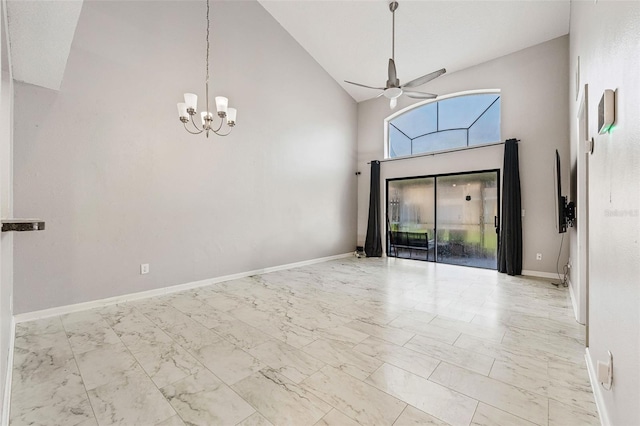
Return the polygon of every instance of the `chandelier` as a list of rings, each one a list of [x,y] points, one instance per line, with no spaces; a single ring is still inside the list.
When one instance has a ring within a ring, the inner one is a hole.
[[[209,40],[210,30],[210,16],[209,18],[210,7],[209,0],[207,0],[207,10],[206,55],[206,72],[205,95],[206,110],[201,113],[201,126],[198,125],[194,117],[197,113],[197,95],[192,93],[184,93],[184,102],[177,104],[180,122],[183,122],[185,129],[192,134],[200,134],[204,132],[208,138],[210,131],[220,136],[227,136],[232,130],[236,123],[237,109],[228,107],[228,98],[220,96],[215,97],[216,111],[220,121],[218,127],[214,126],[214,117],[209,108],[209,56],[210,44]],[[187,125],[190,121],[194,130],[190,129]],[[228,129],[225,133],[222,129],[225,124]]]

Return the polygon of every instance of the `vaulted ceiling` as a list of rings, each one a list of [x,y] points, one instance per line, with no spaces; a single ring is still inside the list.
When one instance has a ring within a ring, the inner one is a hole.
[[[396,65],[401,82],[406,82],[427,73],[443,67],[451,73],[566,34],[569,29],[570,1],[565,0],[525,1],[521,0],[499,1],[426,1],[401,1],[396,14]],[[391,53],[391,14],[386,0],[297,0],[291,1],[259,0],[262,5],[356,101],[360,101],[375,97],[378,92],[349,85],[342,80],[349,80],[377,87],[384,86],[387,76],[387,63]],[[14,79],[56,90],[60,88],[73,37],[82,6],[82,0],[55,1],[35,1],[9,0],[7,4],[13,73]],[[419,89],[428,90],[428,84]]]
[[[49,1],[37,0],[32,1],[16,0],[8,0],[7,7],[9,38],[11,49],[11,63],[14,79],[55,90],[59,89],[62,81],[73,38],[82,7],[82,0]]]
[[[569,32],[570,0],[523,1],[519,0],[501,1],[404,1],[400,0],[396,16],[396,43],[395,60],[401,84],[443,67],[450,73],[562,36]],[[343,79],[377,87],[384,86],[387,78],[387,64],[391,54],[391,13],[386,0],[341,1],[298,0],[294,1],[259,0],[262,5],[315,59],[355,100],[360,101],[374,97],[380,92],[345,84]],[[428,84],[421,88],[428,92]]]

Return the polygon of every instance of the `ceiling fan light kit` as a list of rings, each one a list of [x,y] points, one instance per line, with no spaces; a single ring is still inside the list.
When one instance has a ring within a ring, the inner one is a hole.
[[[388,66],[388,78],[385,87],[374,87],[345,80],[346,83],[366,88],[378,90],[382,90],[378,97],[383,96],[390,100],[390,109],[397,107],[397,99],[404,94],[411,98],[418,99],[433,99],[438,98],[436,94],[415,91],[405,90],[405,88],[412,88],[420,86],[440,76],[446,72],[444,68],[422,76],[415,79],[402,86],[396,72],[395,61],[395,12],[399,6],[397,1],[393,1],[389,3],[389,9],[392,14],[392,54]]]

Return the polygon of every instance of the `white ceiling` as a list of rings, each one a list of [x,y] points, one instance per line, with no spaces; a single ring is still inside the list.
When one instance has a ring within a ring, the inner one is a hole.
[[[396,65],[401,83],[443,67],[451,73],[566,34],[569,29],[570,0],[525,1],[521,0],[497,1],[447,1],[401,1],[396,16]],[[391,14],[386,0],[296,0],[292,1],[258,0],[265,8],[355,100],[362,101],[376,96],[378,92],[349,85],[342,80],[349,80],[377,87],[385,86],[388,59],[391,55]],[[13,76],[16,80],[58,90],[61,84],[83,0],[8,0],[7,5]],[[428,84],[418,89],[428,91]]]
[[[11,50],[11,63],[14,79],[54,90],[59,90],[63,77],[73,38],[82,6],[82,0],[9,0],[7,4],[8,27]]]
[[[400,1],[396,16],[396,49],[395,60],[401,84],[443,67],[450,73],[565,35],[569,32],[570,0],[524,1],[520,0],[500,1],[414,1]],[[337,1],[301,0],[291,1],[259,0],[264,7],[356,101],[362,101],[376,96],[379,92],[346,84],[343,79],[377,87],[384,87],[387,77],[387,64],[391,54],[391,14],[386,0]],[[427,84],[416,90],[429,91]]]

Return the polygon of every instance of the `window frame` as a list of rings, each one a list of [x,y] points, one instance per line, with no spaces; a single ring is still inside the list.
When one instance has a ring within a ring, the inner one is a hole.
[[[408,106],[392,114],[384,119],[383,128],[384,126],[384,160],[393,160],[407,158],[412,158],[446,152],[451,152],[481,147],[495,145],[503,142],[499,141],[490,143],[447,149],[436,151],[422,152],[422,153],[406,155],[402,156],[390,157],[389,124],[392,120],[414,109],[419,108],[425,105],[458,97],[462,97],[471,95],[492,94],[500,95],[500,101],[502,101],[501,89],[476,89],[448,94],[439,96],[434,99],[430,99],[418,102]],[[502,119],[500,119],[500,133],[502,136]],[[501,117],[502,115],[502,103],[500,106]]]

